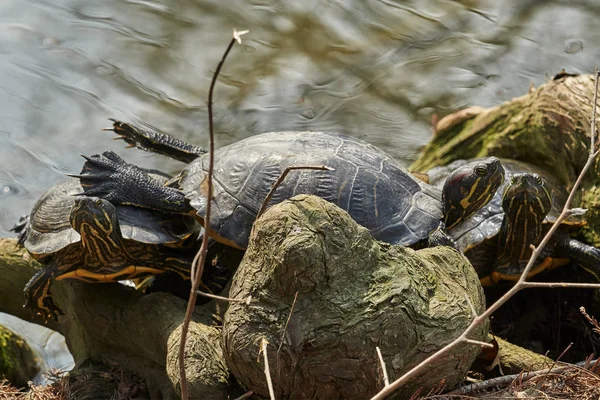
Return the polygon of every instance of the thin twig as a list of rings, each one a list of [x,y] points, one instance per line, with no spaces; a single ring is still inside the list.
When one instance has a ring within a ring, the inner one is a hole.
[[[389,379],[387,371],[386,365],[382,356],[382,354],[379,347],[377,346],[376,345],[376,350],[379,360],[382,371],[384,382],[384,387],[389,385]]]
[[[241,33],[234,30],[233,37],[221,59],[213,76],[209,90],[208,107],[209,131],[209,163],[207,175],[207,197],[204,224],[205,231],[202,240],[201,248],[196,255],[192,267],[193,274],[191,277],[192,285],[185,315],[182,325],[180,344],[179,349],[178,362],[180,375],[181,395],[182,400],[188,400],[189,398],[185,368],[185,348],[189,326],[195,306],[197,296],[197,292],[200,284],[208,248],[208,239],[210,228],[210,219],[213,189],[214,149],[214,138],[213,115],[212,106],[214,89],[218,76],[227,57],[231,49],[236,41],[241,42],[240,37]]]
[[[267,347],[268,343],[266,339],[262,338],[264,339],[261,339],[261,351],[263,355],[264,365],[265,363],[264,371],[266,379],[270,397],[271,400],[275,400],[275,396],[274,392],[273,385],[271,378],[269,365],[267,353]]]
[[[571,342],[556,359],[553,363],[548,370],[547,374],[549,374],[551,371],[565,354],[572,348],[573,344],[573,342]]]
[[[586,311],[585,307],[581,306],[579,310],[580,310],[580,312],[592,326],[592,331],[597,334],[600,334],[600,326],[598,322],[594,317],[589,315]]]
[[[596,114],[598,94],[598,84],[600,73],[597,67],[595,69],[595,90],[594,95],[592,116],[591,125],[591,150],[592,154],[595,150],[596,123]]]
[[[472,314],[472,316],[473,318],[477,317],[478,314],[469,296],[465,292],[465,298],[467,302],[470,307]]]
[[[481,347],[484,348],[494,349],[494,345],[493,344],[481,341],[470,339],[466,338],[468,339],[464,339],[464,342],[467,343],[473,344]]]
[[[531,371],[523,371],[516,374],[502,376],[475,383],[459,388],[447,393],[448,396],[474,394],[493,387],[499,387],[513,382],[519,379],[521,384],[532,379],[549,373],[552,368],[546,368],[541,370]],[[554,370],[554,374],[558,374],[573,369],[581,369],[585,370],[586,366],[581,363],[575,364],[563,364]],[[599,364],[596,359],[591,367]]]
[[[566,288],[581,288],[596,289],[600,289],[600,284],[596,283],[588,283],[554,282],[527,282],[527,281],[522,284],[522,288],[555,288],[559,287]]]
[[[220,300],[228,302],[248,303],[252,300],[250,295],[248,298],[240,299],[230,298],[222,296],[216,295],[198,290],[197,295],[204,297]]]
[[[254,392],[250,390],[250,391],[247,392],[240,396],[233,400],[242,400],[248,398],[254,394]]]
[[[287,332],[288,325],[291,319],[292,314],[294,310],[298,295],[298,293],[296,290],[295,294],[288,317],[284,326],[281,337],[280,343],[277,350],[277,358],[279,358],[279,354],[284,342],[286,332]]]
[[[298,165],[296,166],[290,166],[285,169],[281,174],[277,180],[273,185],[267,195],[257,215],[257,219],[263,214],[266,209],[268,204],[277,188],[283,181],[289,172],[293,170],[303,169],[318,170],[324,170],[333,171],[334,169],[330,167],[323,165]]]
[[[516,284],[479,316],[473,319],[470,325],[465,329],[461,335],[435,353],[428,357],[382,390],[370,399],[373,400],[380,400],[385,398],[404,385],[424,370],[427,366],[443,357],[460,344],[465,342],[470,334],[480,325],[484,323],[491,315],[519,291],[526,288],[533,287],[550,287],[548,286],[538,286],[538,283],[526,282],[526,279],[534,264],[555,232],[560,226],[563,220],[570,215],[570,205],[585,175],[593,163],[600,150],[596,150],[593,146],[596,142],[592,139],[595,135],[595,131],[591,131],[591,143],[588,158],[571,190],[562,210],[559,216],[533,252],[519,279]],[[595,78],[595,90],[594,99],[597,99],[598,85],[598,81],[600,77],[600,73],[596,73]],[[563,287],[577,287],[598,288],[599,286],[579,286],[583,284],[569,284]],[[594,100],[593,111],[593,122],[596,118],[596,103]],[[592,128],[595,129],[595,122]]]

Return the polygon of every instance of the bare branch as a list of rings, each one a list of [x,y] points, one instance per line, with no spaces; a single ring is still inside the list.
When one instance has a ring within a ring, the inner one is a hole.
[[[467,343],[476,345],[481,347],[484,348],[494,349],[494,348],[493,344],[475,340],[469,339],[464,339],[464,342]]]
[[[293,300],[289,314],[283,329],[279,346],[277,352],[277,359],[279,356],[279,354],[282,347],[289,322],[290,322],[293,311],[294,310],[298,295],[298,292],[295,292],[294,300]]]
[[[585,175],[594,162],[595,157],[600,153],[600,149],[595,150],[595,133],[596,105],[600,73],[596,72],[595,77],[595,87],[592,124],[592,131],[590,139],[590,148],[588,158],[571,190],[562,210],[559,216],[539,244],[535,248],[517,283],[484,312],[475,318],[460,336],[435,353],[424,360],[374,396],[370,400],[382,400],[404,385],[431,363],[443,357],[461,343],[470,341],[467,336],[483,323],[498,309],[519,291],[526,288],[535,287],[551,287],[548,283],[526,282],[527,277],[537,259],[551,238],[562,222],[570,213],[570,206],[577,191]],[[557,283],[555,287],[600,288],[600,284]]]
[[[248,398],[254,394],[254,392],[250,390],[250,391],[247,392],[240,396],[233,400],[242,400]]]
[[[598,92],[598,84],[600,73],[597,67],[595,69],[595,89],[593,103],[592,108],[593,106],[591,125],[591,139],[590,137],[591,145],[590,152],[593,153],[596,151],[595,145],[596,146],[595,140],[596,134],[596,118],[597,114],[596,112],[597,108]]]
[[[525,288],[554,288],[558,287],[567,288],[581,288],[596,289],[600,289],[600,284],[596,283],[585,283],[563,282],[523,282],[522,287]]]
[[[470,307],[472,313],[472,317],[475,318],[476,318],[478,314],[469,296],[465,292],[465,298],[467,302]]]
[[[379,347],[377,345],[376,347],[376,351],[379,359],[384,381],[384,385],[385,387],[389,386],[389,379],[386,367],[386,365],[383,359],[382,354]]]
[[[257,219],[263,214],[266,209],[268,204],[277,188],[283,181],[289,172],[293,170],[303,169],[318,170],[323,170],[334,171],[334,169],[330,167],[323,165],[298,165],[296,166],[290,166],[285,169],[274,184],[268,193],[264,201],[260,210],[257,215]]]
[[[184,320],[182,324],[181,338],[180,342],[178,362],[180,375],[181,393],[182,400],[188,400],[189,398],[185,368],[185,348],[189,326],[195,306],[197,296],[197,292],[200,284],[208,248],[208,240],[210,228],[210,219],[213,189],[214,149],[214,137],[213,114],[212,106],[214,89],[218,76],[229,53],[236,41],[241,42],[240,37],[241,33],[237,33],[234,29],[234,34],[213,76],[209,91],[208,108],[209,130],[209,165],[207,175],[207,197],[205,214],[204,218],[205,232],[202,239],[201,247],[196,255],[192,264],[191,278],[192,286]]]
[[[268,343],[266,339],[263,338],[261,341],[261,349],[260,351],[263,355],[263,359],[265,364],[265,368],[264,371],[267,382],[270,398],[271,400],[275,400],[275,398],[273,386],[270,374],[270,370],[269,365],[267,353],[267,347]]]
[[[251,301],[251,297],[250,297],[243,299],[237,299],[216,295],[198,290],[197,295],[204,297],[230,302],[248,303]]]

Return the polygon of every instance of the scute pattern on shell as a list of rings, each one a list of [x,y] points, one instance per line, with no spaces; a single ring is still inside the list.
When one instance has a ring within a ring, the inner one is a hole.
[[[69,215],[75,199],[74,195],[82,193],[83,189],[76,178],[69,179],[49,189],[36,203],[32,209],[30,220],[30,231],[25,246],[29,252],[35,255],[44,255],[62,250],[69,245],[80,241],[80,234],[72,228],[69,222]],[[159,215],[150,210],[131,206],[118,206],[116,208],[122,235],[124,239],[129,239],[148,244],[162,244],[179,242],[188,236],[195,228],[195,222],[190,218],[175,218],[171,221],[165,219],[164,215]],[[166,181],[165,177],[153,173],[153,177]]]
[[[369,229],[375,238],[395,244],[409,245],[426,238],[438,225],[441,218],[440,190],[426,186],[383,151],[361,140],[340,134],[317,132],[273,132],[250,137],[215,151],[213,206],[211,218],[211,230],[245,249],[254,219],[270,189],[286,167],[297,165],[327,165],[335,171],[304,170],[292,171],[277,189],[269,205],[275,204],[299,194],[314,194],[336,204],[348,212],[361,225]],[[205,183],[208,167],[208,157],[200,157],[185,168],[179,176],[180,187],[200,216],[204,217],[206,202]]]

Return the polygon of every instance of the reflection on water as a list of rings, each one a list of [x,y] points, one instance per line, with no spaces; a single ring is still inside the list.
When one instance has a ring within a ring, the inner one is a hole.
[[[0,9],[0,236],[10,236],[8,230],[21,214],[27,213],[39,195],[69,172],[79,172],[82,161],[78,154],[91,154],[110,149],[143,166],[175,171],[182,166],[161,157],[124,149],[122,142],[110,142],[111,134],[101,132],[109,117],[135,122],[142,121],[196,143],[206,145],[206,98],[211,75],[231,35],[232,28],[251,29],[243,45],[235,48],[227,62],[216,92],[216,126],[219,146],[259,132],[278,130],[319,130],[340,131],[362,137],[408,163],[430,136],[430,118],[469,104],[491,106],[525,93],[532,81],[536,86],[564,67],[570,72],[591,72],[598,58],[596,25],[600,7],[591,1],[477,1],[309,0],[305,1],[173,0],[3,0]]]

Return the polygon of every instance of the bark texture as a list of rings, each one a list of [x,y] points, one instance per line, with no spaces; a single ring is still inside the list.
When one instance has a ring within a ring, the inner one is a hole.
[[[334,205],[314,196],[301,195],[272,207],[255,224],[247,252],[232,282],[230,297],[242,299],[252,295],[252,304],[231,303],[224,317],[223,337],[225,353],[230,369],[239,382],[256,393],[268,396],[262,357],[258,363],[260,340],[268,340],[268,357],[277,399],[341,398],[364,400],[382,388],[381,371],[375,347],[380,346],[390,377],[393,380],[460,334],[472,320],[472,313],[467,297],[479,313],[485,308],[484,296],[476,274],[465,257],[452,249],[444,247],[418,250],[377,242],[345,212]],[[480,349],[466,344],[442,361],[430,366],[426,373],[397,393],[404,399],[421,386],[425,392],[443,380],[449,388],[461,381]],[[473,339],[485,339],[488,325],[478,330]],[[295,292],[298,299],[292,311]]]

